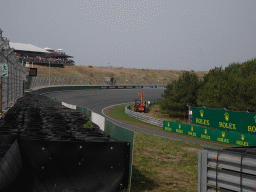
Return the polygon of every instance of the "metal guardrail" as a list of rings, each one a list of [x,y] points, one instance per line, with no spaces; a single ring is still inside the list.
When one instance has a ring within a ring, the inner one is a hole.
[[[256,155],[249,154],[223,150],[207,149],[205,150],[200,150],[198,154],[198,192],[231,191],[256,192]]]
[[[154,118],[144,115],[143,115],[138,112],[134,112],[130,110],[130,105],[127,105],[125,108],[125,113],[132,117],[133,117],[147,123],[161,127],[163,127],[163,120],[161,120]],[[149,104],[154,104],[153,102]]]
[[[7,64],[8,75],[0,78],[1,82],[0,87],[0,97],[1,95],[0,102],[1,102],[0,107],[0,111],[4,113],[7,109],[9,107],[14,103],[17,98],[21,97],[24,93],[24,82],[23,77],[28,70],[29,69],[19,64],[14,49],[10,48],[9,41],[7,38],[2,36],[2,31],[0,28],[0,64]]]

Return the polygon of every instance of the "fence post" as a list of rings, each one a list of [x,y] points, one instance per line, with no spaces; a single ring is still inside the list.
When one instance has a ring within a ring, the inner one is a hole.
[[[198,192],[206,192],[207,190],[207,154],[208,156],[207,150],[199,150],[198,155]]]
[[[1,80],[0,89],[0,114],[2,114],[2,76],[0,79]]]
[[[189,105],[187,105],[188,107],[188,124],[191,124],[191,119],[192,111],[189,109],[191,109]]]

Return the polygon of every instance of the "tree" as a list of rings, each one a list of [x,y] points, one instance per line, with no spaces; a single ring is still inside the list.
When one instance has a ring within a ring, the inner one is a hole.
[[[197,91],[200,86],[201,82],[198,78],[198,77],[194,72],[190,73],[187,71],[185,72],[184,72],[182,76],[180,76],[178,80],[174,80],[171,84],[168,84],[166,89],[162,95],[162,96],[165,100],[162,102],[160,104],[161,109],[165,111],[170,115],[168,116],[187,116],[188,114],[188,109],[187,105],[193,106],[197,106],[196,102],[197,96]]]
[[[200,107],[204,106],[210,108],[222,108],[224,107],[222,101],[223,90],[226,89],[226,84],[225,82],[227,75],[221,72],[223,71],[222,67],[218,68],[219,67],[215,67],[215,69],[211,69],[208,74],[204,75],[203,79],[204,79],[199,89],[198,88],[197,101],[197,105]]]
[[[204,81],[198,91],[197,105],[201,107],[204,106],[210,108],[217,108],[222,109],[224,108],[235,111],[256,111],[256,60],[251,60],[253,61],[248,61],[241,64],[237,63],[233,63],[224,69],[220,68],[211,69],[208,74],[204,76]]]

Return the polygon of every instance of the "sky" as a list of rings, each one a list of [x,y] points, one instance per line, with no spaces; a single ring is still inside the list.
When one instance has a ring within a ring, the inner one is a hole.
[[[220,67],[224,68],[234,62],[242,63],[256,57],[256,14],[255,10],[256,0],[83,0],[79,1],[71,0],[1,0],[0,7],[0,27],[3,31],[3,36],[7,37],[11,42],[18,43],[31,44],[41,48],[63,49],[66,54],[73,56],[76,65],[89,66],[107,66],[144,69],[185,70],[204,71]]]

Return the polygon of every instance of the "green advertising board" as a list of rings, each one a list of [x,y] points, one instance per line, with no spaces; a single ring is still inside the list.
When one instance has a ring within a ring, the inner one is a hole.
[[[184,124],[175,122],[167,121],[163,121],[163,129],[167,131],[174,132],[181,134],[188,135],[192,137],[196,137],[202,139],[218,142],[228,144],[242,146],[255,146],[256,144],[256,135],[246,134],[228,131],[224,130],[220,130],[209,128],[205,128],[193,125]]]
[[[244,133],[256,134],[256,113],[241,112],[225,110],[214,109],[195,107],[191,107],[192,113],[192,124],[199,125],[207,127],[215,128]]]

